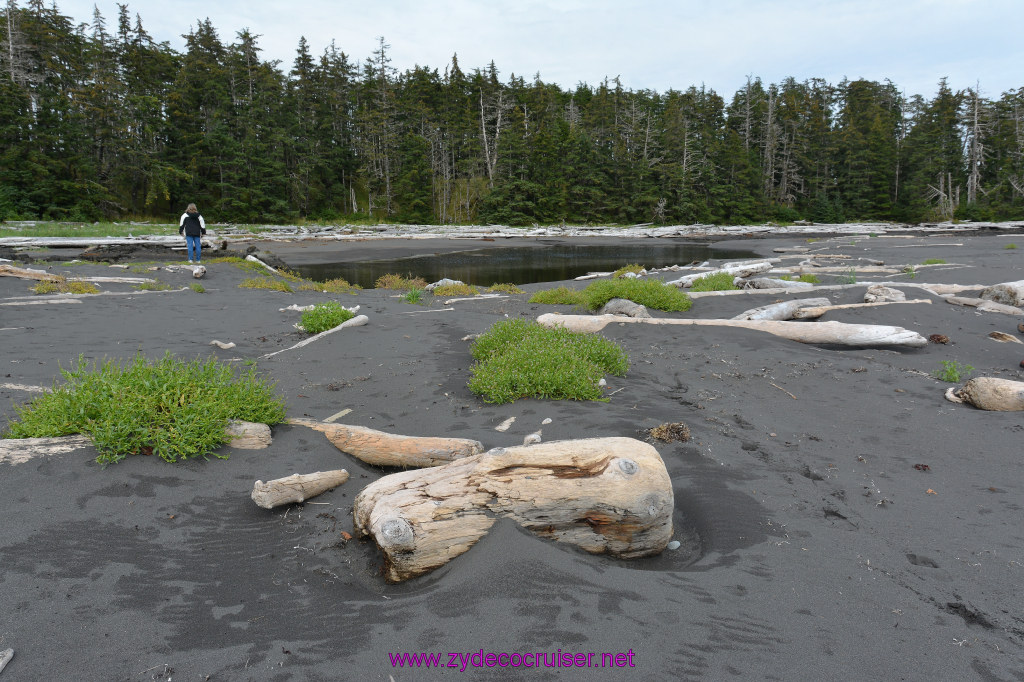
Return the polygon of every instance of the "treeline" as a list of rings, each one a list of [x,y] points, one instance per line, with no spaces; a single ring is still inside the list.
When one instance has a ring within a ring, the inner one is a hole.
[[[154,40],[122,4],[114,27],[97,11],[89,23],[78,24],[41,0],[7,0],[0,23],[0,217],[88,220],[177,215],[192,200],[211,221],[226,222],[377,219],[411,223],[738,223],[806,219],[827,223],[854,220],[1019,219],[1024,217],[1024,87],[989,99],[973,88],[955,92],[943,79],[934,97],[906,96],[892,82],[807,80],[768,84],[751,77],[728,100],[706,87],[667,91],[631,90],[615,79],[570,90],[513,75],[503,80],[494,64],[464,72],[455,56],[443,71],[419,66],[400,73],[392,66],[384,39],[363,63],[355,62],[333,44],[316,57],[303,38],[290,69],[262,58],[256,35],[244,30],[226,44],[207,19],[187,34],[184,54]]]

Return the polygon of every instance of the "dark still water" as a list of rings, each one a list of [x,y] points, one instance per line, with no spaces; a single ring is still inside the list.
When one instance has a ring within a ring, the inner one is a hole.
[[[758,258],[756,253],[740,250],[718,249],[702,244],[661,243],[649,245],[634,244],[592,245],[561,244],[531,247],[496,247],[384,260],[309,264],[296,264],[291,268],[308,279],[323,281],[339,277],[365,288],[371,288],[380,276],[391,273],[406,276],[419,276],[430,282],[448,278],[482,286],[498,283],[522,284],[566,280],[595,271],[612,271],[628,264],[636,263],[651,268],[715,259],[735,259]]]

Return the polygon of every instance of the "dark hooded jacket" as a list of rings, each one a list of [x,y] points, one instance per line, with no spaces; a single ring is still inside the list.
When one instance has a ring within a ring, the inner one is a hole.
[[[179,223],[179,234],[183,234],[190,237],[197,237],[206,234],[205,222],[201,214],[197,212],[186,212],[181,217]]]

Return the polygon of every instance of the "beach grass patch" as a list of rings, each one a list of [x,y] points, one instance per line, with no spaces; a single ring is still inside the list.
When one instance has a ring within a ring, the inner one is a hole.
[[[408,291],[402,298],[404,302],[417,305],[422,303],[424,293],[424,289],[414,288]]]
[[[262,289],[266,290],[292,293],[293,289],[288,282],[275,279],[263,276],[263,277],[248,278],[244,280],[239,284],[239,288]]]
[[[315,334],[329,330],[354,317],[355,313],[345,308],[335,301],[329,301],[314,305],[311,310],[304,311],[301,317],[300,324],[307,333]]]
[[[166,291],[174,289],[176,288],[169,283],[163,282],[157,279],[151,282],[144,282],[136,285],[132,288],[142,291]]]
[[[205,293],[205,288],[201,284],[197,283],[190,284],[190,289],[197,293]]]
[[[934,377],[942,381],[953,383],[958,383],[975,369],[972,365],[961,365],[959,362],[955,361],[941,361],[941,367],[933,373]]]
[[[689,289],[694,292],[719,291],[737,290],[739,288],[734,283],[735,276],[725,272],[720,272],[701,277],[695,280]]]
[[[644,266],[637,264],[629,264],[616,270],[612,274],[612,278],[616,279],[624,277],[628,273],[638,274],[645,269]]]
[[[479,294],[479,290],[474,286],[462,283],[456,283],[454,284],[448,284],[440,285],[434,288],[431,293],[436,296],[448,297],[453,296],[475,296]]]
[[[487,294],[488,293],[521,294],[526,292],[516,285],[511,283],[495,283],[486,289]]]
[[[353,285],[343,278],[335,278],[324,282],[308,281],[304,282],[299,286],[299,290],[306,291],[316,291],[335,294],[340,293],[354,293],[362,288],[357,285]]]
[[[624,350],[613,342],[599,335],[574,332],[560,328],[551,329],[534,322],[522,320],[507,320],[496,323],[470,346],[472,355],[477,362],[471,367],[470,390],[479,395],[488,403],[508,403],[526,397],[560,400],[606,400],[598,383],[605,374],[623,376],[629,368],[629,360]]]
[[[154,454],[169,462],[210,455],[226,458],[214,451],[229,441],[226,432],[229,420],[236,419],[273,425],[284,420],[286,411],[283,401],[273,395],[273,385],[256,376],[254,368],[236,375],[232,367],[215,359],[183,361],[166,352],[161,360],[152,363],[140,355],[123,365],[114,360],[88,361],[82,355],[70,369],[60,369],[64,382],[24,406],[14,406],[18,416],[1,435],[5,438],[55,437],[81,433],[88,435],[99,452],[97,463],[112,464],[134,454]]]
[[[1005,251],[1006,250],[1013,250],[1017,249],[1017,245],[1014,243],[1009,243],[1004,246]]]
[[[808,273],[802,274],[794,280],[791,275],[783,275],[778,278],[785,281],[799,281],[799,282],[815,284],[820,283],[820,279],[815,275]]]
[[[652,309],[673,312],[687,311],[692,305],[692,300],[685,292],[674,286],[655,279],[614,279],[593,282],[584,289],[585,305],[592,310],[598,310],[613,298],[623,298]]]
[[[55,281],[40,281],[30,289],[36,294],[98,294],[100,290],[95,284],[89,282],[75,281],[70,281],[65,278],[61,278]]]
[[[383,289],[408,290],[415,288],[424,289],[428,283],[422,277],[414,277],[410,274],[408,278],[397,274],[389,273],[378,278],[375,282],[374,288]]]
[[[534,303],[554,305],[584,305],[586,302],[586,298],[582,291],[569,288],[565,286],[560,286],[553,289],[541,290],[533,293],[528,300],[529,303]]]
[[[939,258],[930,258],[923,261],[922,265],[930,265],[947,264],[946,260]]]

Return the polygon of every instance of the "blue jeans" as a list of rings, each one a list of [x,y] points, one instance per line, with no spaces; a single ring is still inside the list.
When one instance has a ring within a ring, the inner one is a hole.
[[[186,236],[186,241],[188,253],[188,257],[190,261],[197,261],[201,260],[201,236]]]

